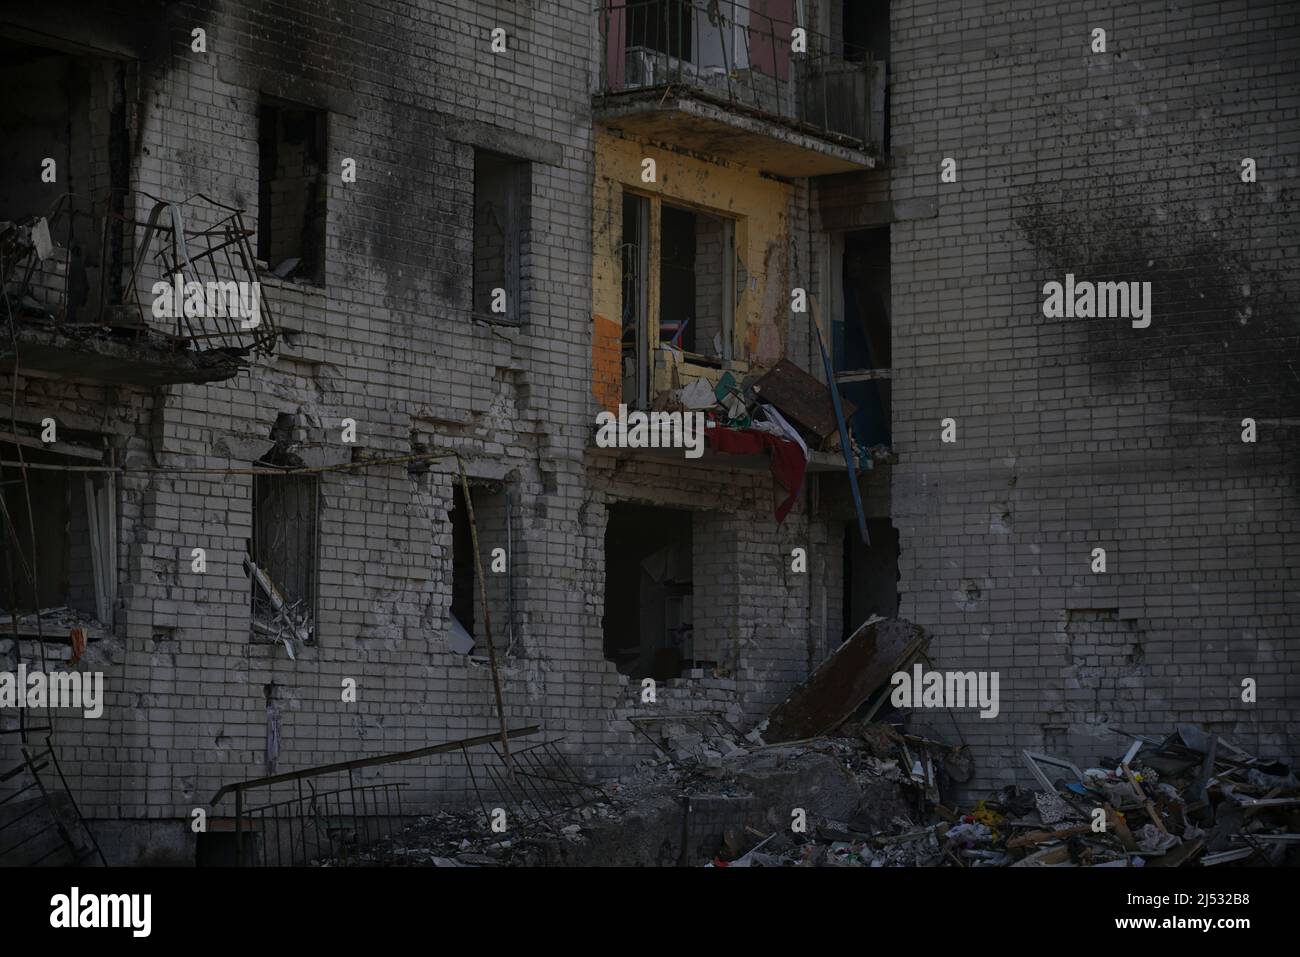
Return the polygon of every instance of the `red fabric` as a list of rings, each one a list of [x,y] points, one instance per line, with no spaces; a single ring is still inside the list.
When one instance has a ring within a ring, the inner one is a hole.
[[[757,455],[763,451],[764,445],[760,438],[763,433],[751,430],[745,431],[721,427],[706,429],[705,433],[710,445],[718,452],[741,455]]]
[[[771,470],[774,476],[789,492],[787,498],[777,506],[775,513],[778,524],[782,523],[792,508],[802,488],[807,462],[801,448],[792,440],[781,438],[765,432],[758,432],[764,441],[772,450]]]
[[[775,516],[778,524],[782,523],[791,510],[801,490],[807,466],[802,449],[793,441],[760,430],[739,430],[717,427],[705,430],[708,443],[718,452],[741,455],[759,454],[765,449],[771,449],[771,470],[774,477],[787,491],[789,495],[775,508]]]
[[[70,629],[69,635],[72,653],[68,663],[73,666],[79,662],[86,649],[87,637],[85,629],[78,627]]]

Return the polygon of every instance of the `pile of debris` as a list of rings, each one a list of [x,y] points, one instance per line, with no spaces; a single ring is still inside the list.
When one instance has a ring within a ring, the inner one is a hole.
[[[943,863],[942,827],[926,823],[933,815],[933,799],[949,794],[955,779],[969,772],[969,765],[947,746],[903,733],[889,723],[846,724],[839,733],[804,742],[770,745],[709,727],[719,720],[683,718],[663,725],[661,751],[624,778],[603,784],[604,797],[525,827],[516,809],[507,808],[505,832],[494,832],[492,800],[483,809],[437,812],[346,858],[316,862],[320,865],[396,866],[681,865],[736,866],[926,866]]]
[[[1016,866],[1163,867],[1241,865],[1292,865],[1300,863],[1300,784],[1288,765],[1255,757],[1222,738],[1191,725],[1181,725],[1163,740],[1125,734],[1131,743],[1123,755],[1083,771],[1066,760],[1023,751],[1025,763],[1041,787],[1033,791],[1011,785],[963,813],[953,812],[915,772],[907,773],[909,736],[884,723],[855,727],[858,734],[875,737],[877,754],[882,742],[895,742],[893,758],[872,757],[870,769],[900,777],[913,786],[924,785],[926,804],[918,827],[907,817],[891,818],[889,830],[864,830],[825,820],[807,834],[751,832],[750,848],[730,859],[719,857],[714,866]]]
[[[260,567],[248,556],[243,557],[243,568],[258,588],[255,595],[251,626],[253,638],[259,641],[282,643],[290,659],[296,660],[295,647],[311,643],[313,634],[313,625],[311,613],[305,600],[289,601],[264,569]]]
[[[847,457],[860,472],[891,459],[888,444],[867,445],[854,433],[855,404],[841,398],[838,410],[829,388],[787,359],[782,359],[767,372],[753,374],[738,382],[731,372],[723,372],[715,382],[702,377],[656,395],[654,412],[702,412],[708,422],[705,439],[716,453],[746,456],[770,454],[772,473],[789,494],[776,510],[776,521],[782,522],[796,499],[809,463],[816,453],[841,453],[841,433],[847,437],[850,448]]]
[[[1022,757],[1040,787],[1031,793],[1009,786],[993,800],[983,802],[946,833],[950,841],[956,836],[965,860],[993,861],[1021,866],[1215,866],[1236,863],[1280,865],[1287,861],[1300,838],[1300,783],[1287,765],[1252,756],[1227,740],[1193,725],[1180,725],[1163,740],[1120,732],[1131,742],[1124,753],[1084,770],[1065,760],[1025,751]]]
[[[868,661],[864,681],[830,688],[837,669],[819,670],[810,680],[818,706],[816,716],[799,709],[808,692],[798,692],[764,724],[746,733],[736,727],[738,715],[707,711],[630,717],[633,728],[655,748],[655,754],[621,779],[603,783],[592,799],[543,817],[531,809],[507,807],[503,834],[492,829],[495,800],[490,797],[479,811],[441,813],[424,817],[400,833],[335,863],[458,866],[565,864],[624,865],[694,865],[740,858],[762,839],[768,855],[813,841],[817,835],[910,834],[925,822],[930,805],[949,793],[955,778],[969,779],[970,767],[963,750],[903,732],[891,724],[852,719],[861,694],[886,686],[891,665],[907,660],[925,643],[922,631],[909,623],[874,619],[860,628],[831,660],[856,666]],[[917,864],[917,848],[904,841],[880,854],[882,862]],[[789,737],[825,720],[838,727],[836,734],[810,734],[804,741]],[[822,863],[822,856],[809,847],[805,863]],[[792,829],[791,838],[768,836]]]
[[[426,817],[346,863],[426,866],[596,865],[1032,867],[1037,866],[1172,867],[1295,863],[1300,836],[1300,783],[1287,765],[1254,757],[1220,736],[1183,724],[1163,740],[1124,732],[1125,750],[1084,771],[1064,759],[1031,752],[1022,753],[1037,789],[1012,785],[962,811],[961,787],[974,778],[969,749],[907,730],[905,715],[890,704],[891,676],[926,656],[925,632],[906,621],[871,618],[761,723],[747,733],[735,728],[735,715],[708,712],[632,717],[632,725],[657,751],[631,774],[594,790],[598,797],[519,827],[527,816],[508,812],[505,833],[492,831],[492,808]]]

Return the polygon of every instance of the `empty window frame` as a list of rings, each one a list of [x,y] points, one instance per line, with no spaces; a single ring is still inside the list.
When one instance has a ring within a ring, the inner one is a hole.
[[[620,244],[622,306],[623,400],[645,406],[649,400],[652,350],[671,349],[682,353],[694,364],[722,368],[732,358],[736,304],[744,291],[745,271],[736,254],[736,221],[726,217],[665,202],[624,190]]]
[[[0,127],[4,146],[0,150],[0,220],[18,223],[32,217],[46,217],[55,249],[47,259],[34,258],[7,278],[26,287],[20,296],[11,288],[10,297],[21,312],[47,311],[61,321],[95,323],[102,308],[120,302],[124,279],[123,267],[131,255],[124,245],[126,192],[130,182],[131,148],[127,116],[128,88],[133,89],[134,63],[66,52],[3,38],[0,43],[0,90]],[[44,172],[47,159],[54,162],[55,183],[33,185],[32,171]]]
[[[521,320],[520,295],[521,254],[527,222],[530,170],[529,163],[477,149],[474,154],[473,258],[472,312],[480,316],[515,321]]]
[[[660,288],[658,341],[682,350],[695,363],[717,366],[731,357],[731,334],[732,317],[727,290],[734,287],[734,232],[733,221],[663,203],[660,220],[659,267]]]
[[[832,249],[838,249],[839,270],[832,278],[837,289],[833,298],[838,307],[832,321],[832,348],[834,368],[842,395],[858,407],[850,423],[859,441],[866,447],[891,444],[891,380],[892,374],[890,228],[882,227],[848,233],[832,239]]]
[[[318,569],[319,483],[318,476],[288,473],[284,475],[255,475],[253,485],[253,537],[250,543],[251,568],[252,636],[254,640],[311,643],[316,639],[315,624],[317,615]]]
[[[846,61],[860,62],[867,57],[877,61],[889,59],[889,0],[842,0],[841,28],[843,56]]]
[[[257,245],[258,255],[276,276],[319,284],[324,282],[327,193],[326,160],[326,114],[322,111],[296,106],[266,102],[260,106],[259,139],[259,210]]]
[[[610,506],[605,539],[605,612],[602,624],[604,657],[615,664],[620,672],[636,679],[650,677],[657,680],[679,677],[694,656],[692,513],[680,510],[620,503]]]
[[[8,464],[3,467],[3,510],[0,514],[0,533],[5,541],[0,553],[0,587],[7,615],[18,615],[20,633],[36,633],[36,613],[41,612],[40,632],[67,637],[68,627],[111,626],[116,595],[116,483],[114,474],[55,470],[29,470],[25,483],[17,466]],[[32,448],[22,449],[22,460],[30,464],[82,466],[98,452],[75,457]],[[11,442],[0,443],[0,457],[6,463],[18,462],[18,450]]]

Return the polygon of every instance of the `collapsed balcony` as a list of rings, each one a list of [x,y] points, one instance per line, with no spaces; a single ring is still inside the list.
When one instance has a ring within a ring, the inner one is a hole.
[[[199,194],[177,203],[146,197],[153,202],[143,221],[128,214],[135,198],[115,190],[93,205],[70,193],[60,197],[46,215],[0,223],[0,302],[13,334],[0,340],[0,363],[13,364],[16,350],[18,371],[33,371],[116,384],[155,385],[220,381],[237,375],[253,352],[270,354],[277,336],[269,304],[262,298],[250,239],[255,232],[245,227],[241,211]],[[132,236],[136,240],[134,260],[128,255]]]
[[[604,46],[594,110],[597,124],[638,137],[756,166],[766,172],[791,177],[814,176],[872,168],[883,144],[885,115],[885,63],[802,27],[792,2],[770,2],[767,15],[750,9],[746,0],[601,0],[597,13]]]

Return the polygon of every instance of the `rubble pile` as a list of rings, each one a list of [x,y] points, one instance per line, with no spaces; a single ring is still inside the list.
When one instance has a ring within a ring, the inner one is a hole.
[[[1287,765],[1257,757],[1194,725],[1180,725],[1164,739],[1121,733],[1128,749],[1099,766],[1080,770],[1068,761],[1024,751],[1023,760],[1041,787],[1031,794],[1008,788],[986,807],[991,836],[970,842],[964,850],[987,849],[1002,851],[1016,858],[1013,866],[1218,866],[1236,863],[1278,865],[1297,862],[1294,852],[1300,833],[1300,783]]]
[[[804,836],[782,833],[764,836],[734,859],[715,859],[714,866],[874,866],[1047,867],[1054,866],[1155,867],[1297,864],[1300,839],[1300,784],[1288,765],[1256,757],[1193,725],[1182,725],[1163,740],[1134,735],[1122,756],[1082,771],[1066,760],[1024,751],[1024,762],[1040,786],[1034,790],[1011,785],[960,814],[931,799],[934,790],[914,772],[909,783],[926,788],[928,824],[912,827],[909,817],[890,820],[891,831],[866,832],[825,821]],[[871,768],[896,775],[905,773],[895,758],[872,757]],[[874,725],[871,735],[910,739],[886,725]]]
[[[504,833],[494,833],[489,809],[443,810],[423,817],[401,830],[357,852],[342,857],[315,861],[316,866],[431,866],[444,867],[533,866],[567,863],[633,863],[626,858],[608,859],[619,835],[640,827],[657,813],[664,815],[665,829],[679,829],[682,794],[736,795],[735,782],[716,776],[713,770],[692,760],[683,766],[666,759],[644,763],[632,776],[604,784],[605,798],[563,812],[521,828],[512,808],[507,814],[509,825]]]
[[[958,784],[973,772],[965,749],[908,733],[895,721],[847,721],[830,734],[795,744],[765,744],[757,734],[732,738],[684,723],[664,725],[662,754],[627,777],[603,786],[608,798],[565,811],[537,826],[494,834],[484,811],[439,811],[345,861],[350,864],[397,866],[531,866],[560,863],[628,864],[684,831],[683,806],[706,799],[745,801],[744,813],[718,827],[707,852],[693,846],[684,861],[678,845],[663,858],[644,863],[774,867],[1224,866],[1295,863],[1300,821],[1300,783],[1287,765],[1255,757],[1192,726],[1182,726],[1164,740],[1131,737],[1128,750],[1103,766],[1080,770],[1063,759],[1026,752],[1023,761],[1039,786],[1010,785],[962,810],[952,798]],[[800,830],[791,826],[790,808],[807,806]],[[645,836],[641,848],[625,847],[635,833]]]
[[[1117,731],[1117,753],[1083,770],[1067,759],[1026,751],[1021,756],[1036,787],[1011,786],[963,807],[961,786],[974,779],[974,766],[968,748],[907,731],[907,714],[890,706],[890,677],[926,653],[926,634],[907,621],[872,617],[748,734],[735,728],[737,716],[711,712],[630,716],[629,723],[656,751],[629,775],[592,790],[601,796],[541,817],[511,813],[512,831],[494,835],[483,812],[438,813],[364,852],[354,862],[454,866],[565,864],[750,866],[1153,867],[1300,864],[1300,783],[1287,764],[1251,755],[1220,736],[1193,725],[1180,725],[1164,739]]]
[[[718,720],[703,719],[664,723],[656,740],[661,741],[658,757],[642,762],[632,774],[601,786],[607,798],[565,811],[535,825],[494,834],[484,810],[437,812],[347,858],[315,862],[319,865],[402,866],[533,866],[545,864],[735,864],[820,866],[833,864],[924,865],[938,863],[942,850],[934,827],[922,826],[931,796],[950,786],[949,766],[956,764],[944,746],[902,734],[888,724],[847,724],[842,733],[795,744],[765,744],[757,733],[730,735]],[[790,807],[805,806],[807,835],[789,833]],[[700,809],[719,805],[731,813],[711,820]],[[682,846],[683,832],[702,828],[701,839]],[[872,853],[859,860],[869,839]]]

